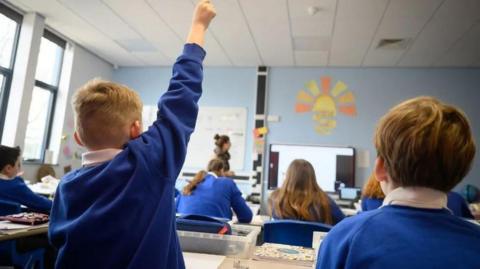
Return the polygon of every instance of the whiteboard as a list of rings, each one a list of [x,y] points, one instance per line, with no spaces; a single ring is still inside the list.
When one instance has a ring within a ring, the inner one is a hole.
[[[352,187],[354,186],[354,168],[355,152],[354,148],[346,147],[315,146],[305,145],[291,145],[273,144],[270,146],[269,159],[269,188],[276,188],[281,187],[286,176],[287,169],[292,161],[296,159],[305,159],[311,163],[315,171],[317,182],[324,191],[331,192],[336,192],[335,183],[341,182]]]
[[[214,155],[215,142],[214,137],[215,134],[225,134],[229,136],[232,145],[229,151],[231,156],[230,165],[230,170],[243,170],[246,143],[247,109],[243,107],[210,107],[200,106],[199,112],[195,129],[190,139],[187,152],[186,160],[184,165],[184,169],[205,169],[209,161]],[[143,125],[144,131],[156,120],[157,106],[144,106],[143,111]]]

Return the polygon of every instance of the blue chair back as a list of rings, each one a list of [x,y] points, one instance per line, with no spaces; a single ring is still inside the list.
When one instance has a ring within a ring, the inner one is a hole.
[[[314,231],[326,232],[330,231],[331,227],[332,226],[320,223],[294,220],[273,220],[275,221],[264,222],[264,242],[269,243],[274,243],[291,245],[307,247],[312,248],[312,239]]]
[[[224,220],[208,216],[200,215],[184,215],[177,218],[176,221],[177,230],[186,231],[200,232],[204,233],[227,234],[231,234],[231,226]]]

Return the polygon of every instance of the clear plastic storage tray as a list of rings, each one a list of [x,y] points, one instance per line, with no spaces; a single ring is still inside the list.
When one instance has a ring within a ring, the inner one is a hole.
[[[185,231],[177,231],[179,238],[182,251],[187,252],[204,253],[208,254],[223,255],[231,257],[245,258],[246,259],[251,257],[255,249],[257,237],[261,230],[260,227],[237,225],[232,225],[232,235],[224,235]]]

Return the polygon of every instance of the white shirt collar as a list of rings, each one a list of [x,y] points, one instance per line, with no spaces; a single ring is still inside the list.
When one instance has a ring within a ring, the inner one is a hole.
[[[0,173],[0,179],[7,180],[12,179],[10,178],[4,174],[2,173]]]
[[[211,175],[215,178],[219,178],[218,177],[214,172],[209,172],[206,174]]]
[[[99,164],[108,161],[112,160],[116,155],[122,151],[122,149],[118,149],[108,148],[110,149],[105,149],[94,151],[90,151],[82,154],[82,166],[89,166]]]
[[[385,198],[382,206],[391,205],[400,205],[414,207],[419,208],[432,209],[436,209],[447,208],[447,197],[446,193],[436,190],[428,188],[422,187],[399,187],[390,192]]]

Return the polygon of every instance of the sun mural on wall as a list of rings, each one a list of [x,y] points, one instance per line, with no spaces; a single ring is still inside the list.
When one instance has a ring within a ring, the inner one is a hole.
[[[305,84],[306,90],[304,89],[299,91],[296,97],[296,101],[295,112],[300,113],[308,113],[312,114],[312,118],[315,122],[315,131],[322,135],[330,135],[337,125],[336,117],[338,113],[353,117],[357,115],[357,113],[354,94],[350,91],[345,83],[341,81],[337,81],[334,87],[331,89],[331,77],[320,77],[321,87],[320,89],[317,83],[314,79]]]

